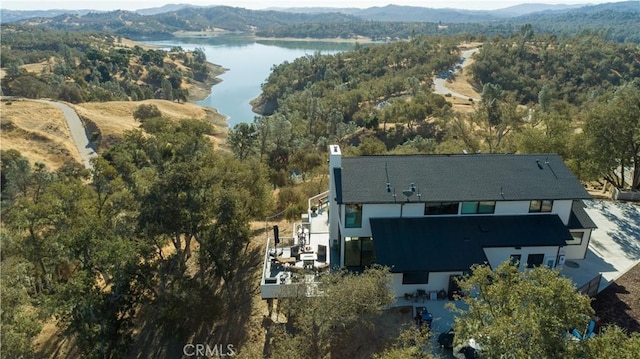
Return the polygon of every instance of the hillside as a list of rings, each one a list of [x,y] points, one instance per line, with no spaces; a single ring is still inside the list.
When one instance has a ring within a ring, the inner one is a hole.
[[[98,32],[69,32],[30,26],[2,25],[2,64],[4,68],[1,85],[3,95],[31,98],[51,98],[74,103],[157,99],[175,100],[180,102],[200,100],[207,96],[212,85],[219,81],[216,77],[226,70],[207,62],[202,48],[187,52],[178,46],[168,51],[141,46],[122,37]]]
[[[71,161],[81,163],[79,154],[72,141],[70,133],[61,111],[50,105],[28,101],[0,101],[0,111],[2,115],[0,138],[3,150],[13,149],[18,151],[33,163],[38,162],[46,164],[49,169],[57,169],[67,162]]]
[[[0,111],[2,115],[0,138],[3,150],[17,150],[32,163],[38,162],[43,163],[50,169],[55,170],[70,161],[81,163],[80,158],[72,141],[68,128],[61,111],[51,105],[27,100],[2,100],[0,104]],[[121,101],[75,104],[70,104],[83,120],[89,133],[98,132],[100,135],[95,143],[100,153],[117,141],[125,131],[139,128],[141,123],[133,119],[133,112],[140,104],[152,104],[158,107],[164,117],[174,120],[189,118],[206,120],[214,125],[216,133],[211,139],[217,147],[224,146],[227,130],[224,117],[212,109],[186,103],[181,104],[163,100],[148,100],[140,102]]]
[[[306,37],[300,29],[308,26],[326,28],[332,35],[315,32],[310,36],[324,38],[335,37],[336,28],[343,30],[339,37],[400,38],[405,39],[417,34],[477,34],[510,36],[521,26],[528,23],[538,31],[552,32],[557,35],[574,34],[587,31],[610,33],[616,41],[627,41],[640,42],[640,4],[636,1],[622,2],[578,7],[556,5],[525,4],[494,11],[474,11],[454,9],[436,9],[424,7],[390,5],[365,9],[291,8],[279,10],[254,10],[225,6],[197,7],[179,5],[153,9],[145,9],[139,12],[117,11],[80,15],[72,14],[24,19],[18,22],[24,25],[35,25],[54,29],[76,31],[100,31],[135,38],[169,38],[180,32],[200,32],[213,30],[252,33],[259,32],[261,36],[290,37]],[[445,24],[438,28],[436,24]]]

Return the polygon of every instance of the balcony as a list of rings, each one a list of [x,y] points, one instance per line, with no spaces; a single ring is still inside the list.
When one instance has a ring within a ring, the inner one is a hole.
[[[261,280],[261,294],[263,299],[283,297],[299,295],[301,290],[306,295],[312,296],[318,294],[318,278],[332,268],[332,259],[337,260],[337,255],[332,255],[329,241],[329,205],[327,200],[323,202],[323,198],[328,198],[328,191],[309,199],[308,213],[302,215],[300,221],[293,224],[292,229],[293,237],[280,237],[280,243],[276,245],[273,237],[268,237],[264,260],[263,274]],[[311,211],[314,204],[316,206],[315,210]]]

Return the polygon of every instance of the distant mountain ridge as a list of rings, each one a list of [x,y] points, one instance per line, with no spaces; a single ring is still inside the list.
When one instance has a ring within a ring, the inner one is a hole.
[[[83,15],[87,14],[91,12],[99,12],[96,10],[85,9],[83,10],[69,10],[61,9],[39,10],[9,10],[0,8],[0,18],[2,23],[10,23],[15,22],[26,19],[43,17],[48,18],[54,17],[66,14]]]
[[[495,20],[497,18],[507,18],[547,11],[565,11],[592,5],[587,3],[580,5],[560,5],[536,3],[523,3],[521,4],[494,10],[470,10],[450,8],[444,8],[440,9],[425,7],[395,5],[391,4],[383,7],[372,7],[364,9],[354,8],[308,7],[272,7],[264,10],[292,13],[305,13],[309,14],[328,13],[338,13],[356,16],[367,20],[386,21],[422,21],[469,22],[479,22]],[[50,18],[66,14],[84,15],[90,12],[99,12],[103,13],[111,11],[100,11],[88,9],[84,10],[67,10],[63,9],[43,10],[12,10],[0,9],[2,22],[7,23],[37,17]],[[217,5],[206,6],[183,3],[177,4],[168,4],[158,7],[138,9],[132,12],[142,15],[156,15],[179,11],[186,8],[208,8],[217,7]]]
[[[255,10],[226,6],[207,6],[203,7],[186,4],[171,4],[158,8],[141,9],[137,12],[119,10],[107,12],[67,13],[60,15],[60,9],[50,14],[58,14],[54,17],[42,16],[48,12],[39,12],[40,17],[18,20],[17,24],[42,26],[67,31],[100,31],[138,39],[145,38],[169,38],[179,32],[207,32],[216,31],[260,33],[264,36],[277,37],[315,37],[323,31],[336,37],[351,38],[360,36],[382,38],[407,38],[408,32],[425,33],[424,29],[436,29],[426,24],[445,24],[443,34],[463,33],[498,34],[508,35],[526,23],[532,24],[537,31],[552,31],[559,34],[567,32],[591,31],[602,33],[608,31],[616,41],[627,41],[640,42],[640,1],[633,1],[581,6],[534,4],[522,4],[498,10],[484,11],[449,9],[438,9],[410,6],[389,5],[382,7],[333,9],[324,7],[296,8],[276,10]],[[18,11],[2,10],[2,20],[5,24]],[[395,28],[393,36],[381,28],[389,28],[390,23]],[[407,24],[424,24],[422,28]],[[334,31],[320,30],[330,28]],[[287,31],[293,27],[295,31]]]

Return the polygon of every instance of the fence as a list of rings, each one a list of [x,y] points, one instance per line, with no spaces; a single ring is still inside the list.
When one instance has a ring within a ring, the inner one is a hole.
[[[582,287],[578,288],[578,292],[585,294],[591,297],[594,297],[598,292],[598,290],[602,276],[602,274],[599,274],[599,275],[595,277],[584,285]]]

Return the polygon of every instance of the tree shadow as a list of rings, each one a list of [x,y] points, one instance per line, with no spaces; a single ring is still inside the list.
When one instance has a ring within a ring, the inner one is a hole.
[[[588,205],[591,209],[597,210],[601,215],[609,221],[612,228],[605,233],[622,248],[628,258],[634,260],[640,260],[640,207],[629,203],[625,203],[608,201],[590,201]],[[596,242],[591,242],[595,247],[604,250],[604,246],[600,245]]]
[[[263,252],[260,246],[253,248],[249,248],[246,253],[239,258],[238,270],[233,281],[232,301],[228,301],[228,294],[222,281],[208,280],[204,284],[198,284],[198,278],[188,279],[195,285],[184,287],[188,292],[183,301],[177,301],[164,306],[158,303],[149,303],[140,311],[139,318],[145,318],[135,339],[136,343],[132,349],[130,358],[176,358],[185,357],[185,345],[200,345],[226,350],[229,344],[238,352],[251,338],[253,319],[260,316],[254,310],[253,302],[260,289],[259,284],[259,277],[262,266]],[[170,313],[170,319],[179,322],[174,328],[166,319],[167,311],[172,305],[179,306],[174,313]],[[193,352],[193,347],[187,349]]]
[[[630,259],[636,260],[640,259],[640,207],[631,204],[623,203],[619,203],[616,205],[620,210],[621,216],[615,214],[606,208],[602,208],[600,213],[612,223],[615,224],[616,230],[606,232],[625,252]]]
[[[598,294],[592,304],[597,316],[601,319],[600,325],[617,325],[631,332],[640,332],[640,324],[634,316],[633,310],[626,302],[633,298],[633,294],[629,292],[625,286],[618,284],[614,282],[608,286],[605,290]]]
[[[38,357],[45,358],[50,358],[71,359],[79,357],[80,354],[75,344],[73,339],[64,334],[62,330],[56,327],[55,332],[46,339],[39,347],[37,351]]]

